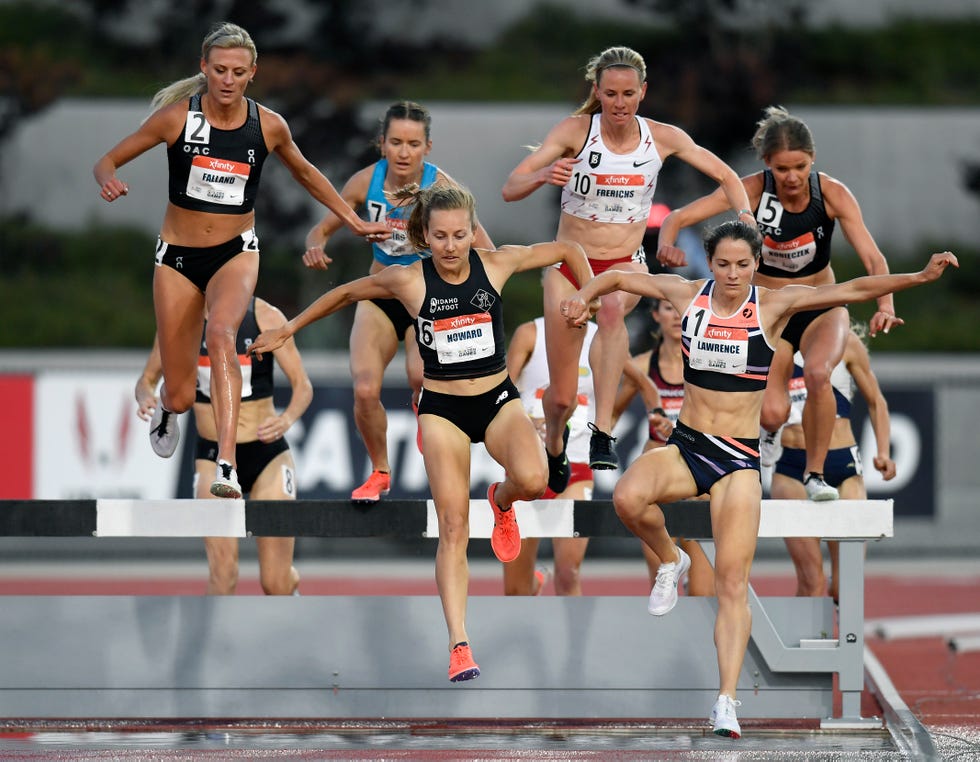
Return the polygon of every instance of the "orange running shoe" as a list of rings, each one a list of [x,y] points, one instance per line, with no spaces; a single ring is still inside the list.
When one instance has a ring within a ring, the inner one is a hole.
[[[364,484],[353,491],[351,495],[351,502],[361,504],[371,504],[379,502],[381,496],[389,494],[391,479],[389,473],[383,472],[375,469],[370,475]]]
[[[498,560],[505,563],[515,560],[519,555],[521,548],[521,540],[520,533],[513,507],[506,511],[502,511],[495,502],[494,497],[499,482],[490,484],[487,495],[489,502],[494,514],[495,522],[491,537],[491,547]]]
[[[450,656],[450,663],[448,673],[450,682],[457,682],[470,680],[480,676],[480,670],[478,665],[474,662],[470,648],[467,642],[463,641],[455,645],[451,651]]]

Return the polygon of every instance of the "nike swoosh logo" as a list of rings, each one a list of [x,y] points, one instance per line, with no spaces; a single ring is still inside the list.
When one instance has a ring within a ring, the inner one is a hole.
[[[654,160],[650,159],[642,162],[633,161],[633,167],[636,168],[640,167]]]

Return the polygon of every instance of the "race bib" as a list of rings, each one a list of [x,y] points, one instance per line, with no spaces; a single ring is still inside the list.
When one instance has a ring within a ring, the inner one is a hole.
[[[816,242],[812,232],[807,233],[789,241],[779,242],[773,240],[768,236],[764,237],[762,252],[762,260],[769,266],[789,272],[796,272],[802,269],[814,261],[817,251]]]
[[[192,161],[187,183],[186,195],[191,198],[212,203],[233,206],[241,206],[244,202],[245,186],[250,174],[251,167],[248,163],[203,156],[195,156]]]
[[[595,173],[577,172],[569,181],[572,190],[583,197],[586,207],[597,214],[627,215],[634,214],[642,207],[646,180],[643,174],[603,173]]]
[[[493,356],[496,350],[491,315],[486,312],[428,321],[420,321],[420,335],[425,343],[435,349],[440,364],[448,365],[480,359]]]
[[[701,336],[696,335],[692,337],[690,348],[689,363],[690,367],[699,370],[733,374],[746,373],[749,342],[749,338],[747,329],[709,325]]]

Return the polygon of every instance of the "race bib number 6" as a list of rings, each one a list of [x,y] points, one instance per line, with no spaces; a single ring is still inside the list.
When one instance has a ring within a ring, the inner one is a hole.
[[[496,349],[493,332],[492,319],[488,312],[432,320],[418,319],[418,333],[422,344],[436,351],[439,363],[449,365],[479,359],[493,355]]]

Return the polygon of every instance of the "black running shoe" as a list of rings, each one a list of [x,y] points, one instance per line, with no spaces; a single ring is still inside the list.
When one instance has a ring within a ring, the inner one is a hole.
[[[552,455],[546,451],[549,472],[548,479],[548,488],[556,494],[562,493],[568,486],[570,479],[571,471],[569,462],[566,453],[566,449],[570,431],[569,427],[566,425],[563,435],[563,444],[561,453],[557,456]]]
[[[589,422],[588,426],[592,433],[590,441],[589,467],[594,470],[613,470],[619,468],[619,460],[613,447],[616,438],[598,429],[593,422]]]

